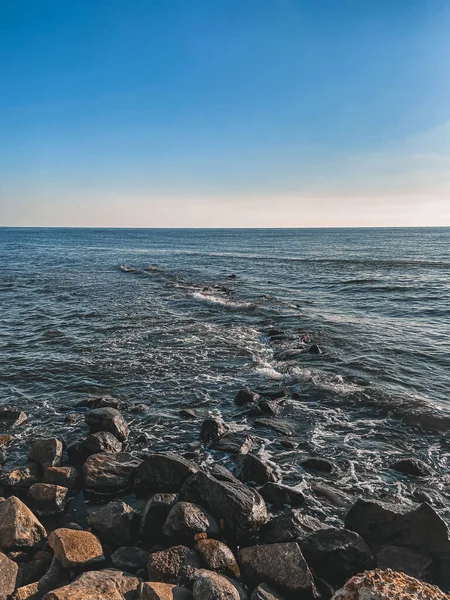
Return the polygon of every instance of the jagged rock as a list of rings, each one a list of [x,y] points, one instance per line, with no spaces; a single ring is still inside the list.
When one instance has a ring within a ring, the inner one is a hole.
[[[198,541],[195,547],[196,552],[200,555],[208,569],[225,575],[239,577],[240,571],[235,557],[231,550],[225,544],[218,540],[205,538]]]
[[[149,558],[149,552],[145,551],[140,548],[127,546],[119,548],[111,555],[112,562],[115,568],[129,572],[134,573],[141,569],[145,569]]]
[[[175,584],[186,584],[192,581],[196,569],[201,568],[202,564],[200,559],[194,551],[184,546],[178,545],[171,548],[150,554],[147,566],[149,579],[152,580]]]
[[[0,429],[10,429],[16,427],[20,425],[27,419],[27,415],[22,411],[5,408],[0,410]]]
[[[303,468],[327,473],[331,473],[336,470],[336,466],[334,462],[328,459],[320,457],[311,457],[301,461],[300,464]]]
[[[99,431],[90,435],[84,440],[81,443],[82,450],[86,457],[98,453],[117,453],[122,451],[122,444],[113,434],[108,431]]]
[[[301,510],[293,510],[281,514],[272,518],[259,529],[259,540],[261,543],[268,544],[297,541],[316,531],[327,527],[322,522],[311,516],[302,514]]]
[[[104,543],[115,546],[122,546],[128,544],[131,540],[133,532],[133,526],[136,519],[136,515],[132,508],[127,504],[121,501],[112,501],[102,508],[89,516],[88,521],[89,524]]]
[[[109,407],[118,410],[122,410],[128,407],[128,403],[122,400],[109,396],[103,396],[101,397],[97,397],[85,399],[75,404],[76,407],[86,407],[92,409],[105,408]]]
[[[79,531],[65,528],[61,528],[53,531],[50,535],[48,541],[49,545],[53,549],[55,558],[59,561],[64,568],[70,568],[81,567],[86,568],[101,563],[104,559],[102,546],[99,541],[92,533],[85,531]]]
[[[222,420],[215,418],[209,418],[203,421],[200,432],[200,438],[203,442],[207,444],[211,442],[215,441],[225,434],[229,429]]]
[[[237,393],[234,400],[235,405],[239,406],[243,406],[249,404],[257,404],[259,399],[260,398],[258,394],[248,389],[240,389]]]
[[[264,583],[255,588],[249,600],[284,600],[284,598],[266,584]]]
[[[63,445],[61,441],[55,438],[51,438],[47,439],[38,439],[33,442],[29,448],[28,457],[31,460],[38,463],[42,468],[58,466],[61,464],[63,449]]]
[[[39,466],[35,463],[30,463],[30,464],[22,468],[11,470],[4,479],[5,483],[11,488],[26,489],[32,485],[41,481],[41,475]]]
[[[43,483],[36,483],[29,488],[27,494],[30,506],[37,514],[44,516],[57,514],[63,511],[67,502],[68,488],[56,485]]]
[[[112,569],[106,569],[99,571],[90,571],[84,573],[68,585],[50,592],[44,596],[43,600],[120,600],[136,598],[140,584],[140,579],[127,573]]]
[[[121,413],[117,409],[106,407],[92,410],[91,412],[86,415],[86,422],[89,427],[91,434],[102,431],[106,431],[111,433],[121,442],[128,440],[129,431],[127,423]]]
[[[203,569],[199,569],[195,574],[193,585],[193,600],[244,600],[246,596],[241,587],[235,582],[225,577],[214,572]]]
[[[131,486],[136,470],[140,464],[140,460],[136,459],[130,454],[122,452],[115,454],[94,454],[87,459],[83,467],[83,479],[85,489],[101,494],[113,494],[126,490]]]
[[[173,492],[178,492],[186,478],[197,471],[197,467],[192,463],[175,453],[168,452],[166,453],[156,453],[148,455],[142,462],[136,471],[135,482],[135,488],[142,493]]]
[[[268,482],[259,489],[259,492],[266,502],[276,505],[280,505],[287,504],[296,507],[304,503],[305,499],[304,495],[300,491],[286,485],[270,482]]]
[[[162,527],[171,509],[177,501],[179,497],[175,494],[163,493],[157,493],[152,496],[145,506],[142,516],[140,528],[139,532],[141,536],[146,536],[156,541],[160,536]]]
[[[255,446],[255,442],[252,436],[241,432],[229,432],[218,439],[211,444],[211,448],[218,451],[231,453],[234,454],[243,454],[252,450]]]
[[[406,458],[390,464],[389,468],[401,473],[405,475],[408,475],[420,477],[424,477],[432,475],[433,471],[425,462],[419,459],[415,458]]]
[[[237,471],[238,479],[244,482],[253,482],[262,485],[270,481],[275,481],[275,476],[272,468],[256,456],[250,454],[246,454],[240,457],[239,456]]]
[[[238,559],[247,582],[254,586],[265,583],[277,589],[288,598],[293,599],[307,595],[312,596],[315,590],[312,575],[297,542],[283,543],[248,547],[240,550]]]
[[[198,533],[206,533],[214,536],[219,534],[219,524],[215,518],[199,506],[189,502],[177,502],[170,511],[162,528],[162,532],[165,536],[177,539],[178,541],[188,543],[193,541],[194,536]]]
[[[388,545],[382,547],[376,556],[377,563],[377,567],[381,569],[391,569],[422,580],[429,581],[433,574],[434,565],[433,560],[430,554],[404,547]]]
[[[78,475],[77,470],[73,467],[47,467],[44,472],[44,476],[43,477],[44,483],[48,483],[68,488],[69,489],[76,489],[78,484]]]
[[[0,551],[0,600],[6,600],[7,596],[13,592],[16,587],[16,582],[18,571],[18,566],[15,562],[11,560],[4,554]]]
[[[192,600],[192,594],[190,590],[184,587],[165,583],[155,582],[144,582],[142,585],[140,595],[140,600]]]
[[[308,350],[308,353],[313,354],[322,354],[322,350],[321,349],[317,344],[312,344]]]
[[[188,478],[182,488],[180,494],[183,499],[202,505],[218,519],[223,519],[226,527],[235,533],[238,541],[243,541],[253,536],[261,525],[267,520],[267,511],[264,501],[256,491],[240,483],[220,481],[202,472],[198,472]]]
[[[332,585],[338,587],[344,584],[347,579],[358,572],[374,568],[376,563],[373,555],[363,538],[356,533],[345,529],[327,528],[315,532],[307,536],[298,542],[302,552],[308,564],[315,574]]]
[[[46,532],[44,528],[34,515],[24,503],[14,496],[12,496],[0,503],[0,546],[2,549],[29,548],[36,548],[46,539]]]

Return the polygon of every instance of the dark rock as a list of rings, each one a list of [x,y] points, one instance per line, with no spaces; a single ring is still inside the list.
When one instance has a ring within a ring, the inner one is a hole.
[[[308,564],[317,576],[337,587],[342,586],[352,576],[362,571],[374,568],[376,564],[374,556],[365,542],[357,533],[344,529],[327,528],[317,531],[309,535],[298,542],[302,552]]]
[[[135,484],[135,489],[143,493],[172,492],[178,492],[186,478],[197,471],[197,467],[192,463],[175,453],[168,452],[166,453],[157,453],[148,455],[142,462],[136,471]]]
[[[311,598],[315,594],[315,589],[312,575],[299,547],[295,542],[248,547],[243,549],[239,553],[239,562],[247,582],[255,586],[264,583],[277,589],[289,599],[295,599],[305,597]]]
[[[303,468],[327,473],[331,473],[336,470],[336,466],[334,462],[328,459],[320,457],[311,457],[301,461],[300,464]]]
[[[140,569],[145,569],[149,558],[149,552],[145,551],[140,548],[134,547],[119,547],[110,557],[115,568],[132,573],[136,573]]]
[[[41,481],[41,474],[39,466],[35,463],[30,463],[30,464],[22,468],[12,470],[3,479],[6,484],[7,485],[12,488],[23,489],[28,489],[32,485]]]
[[[175,494],[163,493],[157,493],[152,496],[145,506],[142,516],[140,528],[140,535],[145,536],[153,540],[157,541],[161,535],[161,529],[171,509],[177,501],[179,497]]]
[[[26,562],[20,564],[18,573],[17,578],[16,587],[22,587],[38,581],[44,576],[47,571],[49,564],[48,560],[33,560]]]
[[[258,391],[259,395],[270,400],[278,400],[287,398],[289,394],[289,389],[285,388],[267,389],[265,388]]]
[[[29,504],[35,513],[43,516],[54,515],[63,511],[67,502],[68,488],[56,485],[43,483],[36,483],[29,488],[27,494]]]
[[[113,408],[117,410],[122,410],[128,407],[128,403],[122,400],[118,399],[108,396],[104,396],[100,397],[96,397],[83,400],[74,405],[77,407],[86,407],[91,409],[106,408]]]
[[[63,449],[63,445],[61,441],[55,438],[51,438],[47,439],[38,439],[33,442],[32,443],[29,449],[28,456],[29,459],[40,464],[43,469],[47,467],[58,466],[61,464]]]
[[[37,588],[37,597],[40,598],[50,591],[63,586],[67,584],[69,581],[67,574],[59,561],[54,557],[48,570],[43,577],[39,580]]]
[[[202,568],[200,559],[194,551],[184,546],[175,546],[168,549],[150,554],[147,566],[149,579],[152,580],[175,584],[186,584],[192,581],[196,569]]]
[[[0,429],[10,429],[16,427],[20,425],[27,419],[27,415],[22,411],[5,408],[0,410]]]
[[[228,430],[228,426],[220,419],[216,418],[209,418],[203,421],[200,432],[200,438],[204,443],[208,444],[211,442],[215,441],[225,434]]]
[[[93,410],[85,416],[86,422],[90,429],[90,433],[94,433],[102,431],[106,431],[111,433],[121,442],[128,440],[129,431],[128,426],[124,418],[120,412],[113,408],[99,408]]]
[[[136,459],[130,454],[122,452],[115,454],[94,454],[87,459],[83,467],[83,481],[85,489],[101,494],[112,494],[121,492],[130,488],[135,474],[140,464],[140,460]]]
[[[286,504],[295,507],[299,506],[305,501],[305,497],[300,491],[288,486],[272,482],[268,482],[263,487],[259,489],[259,492],[266,502],[276,505],[281,505]]]
[[[240,389],[237,393],[234,399],[235,405],[239,406],[243,406],[247,404],[257,404],[259,399],[260,398],[258,394],[248,389]]]
[[[333,506],[344,508],[348,508],[354,500],[346,493],[331,486],[323,483],[311,482],[311,490],[315,496],[326,500],[328,504],[330,504]]]
[[[0,548],[5,549],[30,548],[37,548],[42,544],[46,537],[46,532],[44,528],[27,506],[17,498],[12,496],[0,503]]]
[[[89,456],[89,454],[83,445],[83,440],[78,440],[67,446],[67,452],[68,460],[69,464],[75,468],[80,471],[85,462]]]
[[[250,600],[284,600],[284,598],[269,586],[264,583],[255,588],[251,595]]]
[[[56,485],[66,487],[70,489],[76,489],[78,485],[78,475],[77,470],[73,467],[47,467],[44,472],[43,478],[45,483],[55,484]]]
[[[373,548],[388,544],[398,535],[402,528],[404,523],[404,516],[409,510],[403,506],[390,504],[377,501],[358,499],[346,514],[344,523],[346,528],[355,531],[360,534],[369,545]]]
[[[252,537],[258,529],[267,519],[267,511],[264,501],[257,492],[241,483],[234,482],[220,481],[199,471],[187,479],[182,488],[180,494],[183,499],[202,505],[218,519],[223,519],[226,527],[235,533],[238,541],[244,541]]]
[[[267,544],[296,541],[300,540],[312,533],[326,527],[326,525],[322,524],[319,520],[311,516],[303,514],[301,510],[293,510],[281,514],[271,519],[259,529],[259,542]]]
[[[238,565],[235,557],[231,550],[225,544],[218,540],[206,538],[207,539],[200,539],[194,548],[201,557],[207,568],[225,575],[239,577],[240,573]]]
[[[212,442],[211,448],[218,451],[236,454],[242,454],[248,452],[255,447],[255,443],[253,437],[242,432],[231,432],[224,435],[213,443]]]
[[[87,568],[100,563],[104,560],[103,551],[102,547],[99,541],[92,533],[85,531],[80,531],[64,528],[53,530],[48,539],[49,546],[53,549],[55,558],[65,569],[82,567]]]
[[[268,418],[259,418],[254,420],[254,424],[257,426],[264,427],[275,431],[281,434],[286,437],[291,437],[293,434],[293,430],[288,424],[283,422],[279,420]]]
[[[5,600],[13,592],[16,587],[16,583],[18,571],[18,567],[16,563],[11,560],[4,554],[0,551],[0,600]]]
[[[263,414],[272,416],[276,416],[280,413],[281,409],[281,405],[280,401],[276,400],[262,400],[257,404]]]
[[[189,418],[191,419],[196,418],[196,414],[194,410],[190,409],[181,409],[178,414],[179,414],[180,417]]]
[[[122,444],[112,433],[105,431],[100,431],[90,435],[84,440],[81,442],[82,450],[86,458],[92,454],[105,453],[117,453],[122,451]]]
[[[316,344],[312,344],[308,350],[308,353],[319,355],[317,354],[322,354],[322,351],[320,347]]]
[[[408,475],[420,477],[424,477],[432,475],[433,472],[427,464],[423,461],[419,459],[415,458],[406,458],[390,464],[390,468],[405,475]]]
[[[114,501],[109,503],[96,512],[90,515],[88,519],[89,524],[104,543],[117,547],[126,545],[132,540],[133,534],[133,527],[136,522],[136,515],[131,507],[123,501]]]
[[[244,482],[254,482],[260,485],[276,480],[272,468],[257,457],[251,454],[246,454],[238,458],[237,477]]]
[[[221,481],[240,482],[233,474],[230,470],[219,464],[215,463],[209,467],[209,473],[217,479]]]
[[[287,438],[282,438],[284,439],[280,439],[279,442],[282,446],[287,448],[294,449],[297,447],[297,443]]]
[[[144,582],[142,585],[139,598],[142,600],[192,600],[192,594],[189,589],[182,586],[158,582]]]
[[[171,509],[163,526],[162,532],[165,536],[177,539],[178,541],[188,544],[193,541],[195,535],[199,533],[205,533],[216,537],[219,533],[219,525],[216,519],[199,506],[189,502],[178,502]]]
[[[226,278],[231,279],[235,279],[237,278],[236,274],[229,274],[231,275],[226,275]]]
[[[141,582],[140,579],[127,573],[112,569],[105,569],[105,570],[85,572],[69,584],[61,588],[55,589],[47,594],[43,600],[122,600],[126,598],[131,600],[137,598],[138,591]]]
[[[205,569],[199,569],[195,574],[193,585],[193,600],[245,600],[246,594],[237,583],[226,577]]]
[[[377,563],[377,567],[384,570],[388,568],[426,581],[430,581],[433,575],[434,563],[430,554],[404,547],[389,545],[382,547],[376,556]]]

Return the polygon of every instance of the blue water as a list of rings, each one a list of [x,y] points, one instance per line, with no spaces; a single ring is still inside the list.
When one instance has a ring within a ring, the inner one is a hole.
[[[352,491],[376,490],[380,495],[398,494],[412,499],[412,486],[385,468],[387,457],[413,453],[427,460],[442,475],[448,469],[450,412],[450,229],[180,230],[33,229],[0,229],[1,266],[0,271],[0,402],[20,407],[31,416],[16,441],[52,428],[70,440],[84,427],[66,421],[76,402],[90,394],[107,393],[125,398],[139,406],[127,416],[138,434],[147,431],[151,448],[181,447],[197,439],[199,422],[179,419],[179,408],[196,408],[200,419],[210,413],[219,413],[228,421],[237,413],[232,398],[239,387],[288,386],[297,399],[288,401],[281,420],[293,428],[299,451],[283,451],[274,432],[255,430],[249,418],[235,419],[237,428],[247,429],[258,437],[260,454],[276,462],[289,478],[298,475],[297,459],[307,452],[331,455],[352,468],[340,484]],[[318,356],[306,352],[313,342],[324,351]],[[274,328],[281,333],[277,338],[269,335]]]

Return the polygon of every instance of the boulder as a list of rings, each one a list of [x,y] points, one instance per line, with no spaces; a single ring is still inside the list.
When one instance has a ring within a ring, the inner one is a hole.
[[[114,546],[123,546],[128,544],[131,540],[133,536],[134,525],[136,521],[136,514],[130,506],[124,502],[120,501],[112,501],[96,512],[91,514],[88,519],[88,523],[104,543]]]
[[[182,488],[180,494],[183,499],[202,505],[218,519],[223,519],[226,527],[235,534],[239,542],[247,540],[253,536],[261,525],[267,521],[267,511],[264,501],[258,493],[243,484],[218,480],[202,472],[198,472],[188,478]]]
[[[244,454],[255,448],[255,442],[253,437],[243,432],[229,432],[218,439],[211,444],[211,448],[218,451],[234,454]]]
[[[43,477],[44,483],[48,483],[68,488],[69,489],[76,489],[78,485],[78,475],[77,470],[73,467],[47,467],[44,472],[44,476]]]
[[[178,492],[186,478],[197,471],[197,467],[192,463],[175,453],[168,452],[166,453],[156,453],[148,455],[142,462],[136,471],[135,482],[135,489],[142,493],[173,492]]]
[[[263,583],[253,590],[250,600],[284,600],[284,598],[271,588],[267,584]]]
[[[99,431],[90,435],[84,440],[81,443],[81,449],[85,456],[87,457],[93,454],[102,453],[117,453],[122,451],[122,444],[113,434],[108,431]]]
[[[281,410],[282,400],[259,400],[258,406],[262,413],[268,415],[273,416],[277,416]]]
[[[18,566],[15,562],[11,560],[4,554],[0,551],[0,600],[6,600],[9,595],[15,590],[18,571]]]
[[[258,394],[248,389],[240,389],[236,394],[234,401],[235,405],[239,406],[243,406],[249,404],[257,404],[260,397]]]
[[[322,457],[310,457],[300,462],[301,467],[311,470],[318,471],[326,473],[332,473],[337,470],[336,465],[333,461]]]
[[[203,421],[200,432],[200,438],[203,442],[207,444],[215,441],[225,434],[229,429],[221,419],[215,418],[209,418]]]
[[[84,573],[68,585],[47,593],[42,600],[120,600],[137,598],[138,591],[140,584],[140,579],[127,573],[112,569],[106,569],[99,571],[90,571]]]
[[[197,554],[192,550],[184,546],[179,545],[171,548],[150,554],[147,566],[149,579],[162,582],[183,585],[191,582],[194,576],[195,570],[202,567],[201,561]]]
[[[293,542],[274,544],[248,547],[240,550],[238,560],[247,583],[254,586],[265,583],[279,590],[287,599],[310,598],[316,593],[312,575],[297,543]]]
[[[339,490],[330,485],[320,482],[313,482],[311,484],[311,490],[315,496],[330,505],[342,508],[349,508],[354,501],[354,499],[347,493],[341,490]]]
[[[107,407],[116,409],[117,410],[122,410],[128,408],[128,402],[109,396],[102,396],[100,397],[95,397],[82,400],[75,404],[76,407],[84,407],[92,409],[105,408]]]
[[[149,556],[149,552],[137,547],[127,547],[118,548],[111,556],[111,560],[115,568],[132,573],[136,573],[138,570],[146,568]]]
[[[209,473],[218,480],[239,483],[239,481],[228,468],[214,462],[209,468]]]
[[[63,511],[67,502],[68,488],[56,485],[43,483],[36,483],[28,489],[27,495],[30,507],[36,514],[43,516],[54,515]]]
[[[11,471],[4,477],[4,481],[9,487],[19,489],[28,489],[32,485],[41,481],[41,474],[39,466],[35,463],[29,463],[28,465],[22,468],[15,469]]]
[[[162,532],[165,536],[176,539],[187,544],[192,543],[195,535],[199,533],[205,533],[209,535],[217,536],[220,530],[218,521],[198,505],[188,502],[177,502],[171,509],[162,528]]]
[[[198,541],[195,547],[196,552],[200,555],[203,561],[209,570],[214,571],[229,576],[239,577],[240,571],[235,557],[232,551],[222,542],[218,540],[205,538]]]
[[[16,587],[22,587],[37,582],[44,576],[51,562],[51,557],[49,562],[47,559],[40,559],[30,560],[20,563],[17,578]]]
[[[388,568],[425,581],[430,581],[433,575],[434,565],[432,557],[428,553],[399,546],[387,545],[382,547],[376,556],[377,563],[377,567],[384,570]]]
[[[137,468],[139,467],[140,461],[128,453],[121,452],[116,454],[95,454],[89,457],[83,466],[83,480],[85,489],[101,494],[114,494],[125,491],[130,488]]]
[[[292,510],[271,518],[269,521],[260,528],[258,537],[261,543],[268,544],[297,541],[302,539],[311,533],[327,527],[323,523],[314,517],[304,514],[299,510]]]
[[[178,500],[178,496],[175,494],[163,493],[157,493],[152,496],[145,506],[142,516],[139,532],[140,535],[149,537],[153,542],[159,539],[161,535],[161,529],[171,509]]]
[[[424,477],[432,475],[433,473],[432,469],[422,460],[417,458],[406,458],[394,462],[389,465],[389,468],[394,470],[405,475],[409,475],[419,477]]]
[[[111,433],[121,442],[128,440],[129,431],[127,423],[121,413],[117,409],[107,407],[95,409],[88,413],[85,418],[91,434],[102,431],[106,431]]]
[[[276,506],[286,504],[295,507],[299,506],[304,503],[305,499],[303,493],[296,489],[289,486],[269,481],[259,489],[259,492],[265,501]]]
[[[50,535],[48,541],[49,545],[53,549],[55,558],[59,561],[64,568],[76,568],[80,567],[85,568],[101,563],[104,559],[102,546],[97,538],[90,532],[64,528],[60,528],[53,531]]]
[[[140,595],[140,600],[192,600],[192,594],[190,590],[184,587],[165,583],[155,582],[144,582],[142,585]]]
[[[243,600],[247,597],[238,584],[227,578],[214,572],[203,569],[199,569],[195,574],[193,585],[193,600]]]
[[[0,503],[0,548],[5,549],[28,548],[37,548],[42,544],[46,537],[46,531],[42,525],[26,505],[16,497],[12,496]]]
[[[37,463],[44,469],[48,467],[60,466],[63,452],[63,445],[61,441],[55,438],[49,438],[47,439],[38,439],[32,442],[28,452],[28,458]]]
[[[27,416],[24,412],[7,408],[0,409],[0,429],[10,429],[18,426],[22,424],[27,418]]]
[[[275,481],[275,476],[272,468],[255,455],[251,454],[246,454],[238,458],[237,475],[242,482],[253,482],[257,484],[262,485],[270,481]]]

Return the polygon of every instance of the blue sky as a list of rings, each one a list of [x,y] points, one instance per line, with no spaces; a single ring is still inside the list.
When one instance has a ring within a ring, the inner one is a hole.
[[[444,0],[107,0],[38,0],[0,0],[0,225],[100,226],[283,226],[450,225],[450,2]]]

